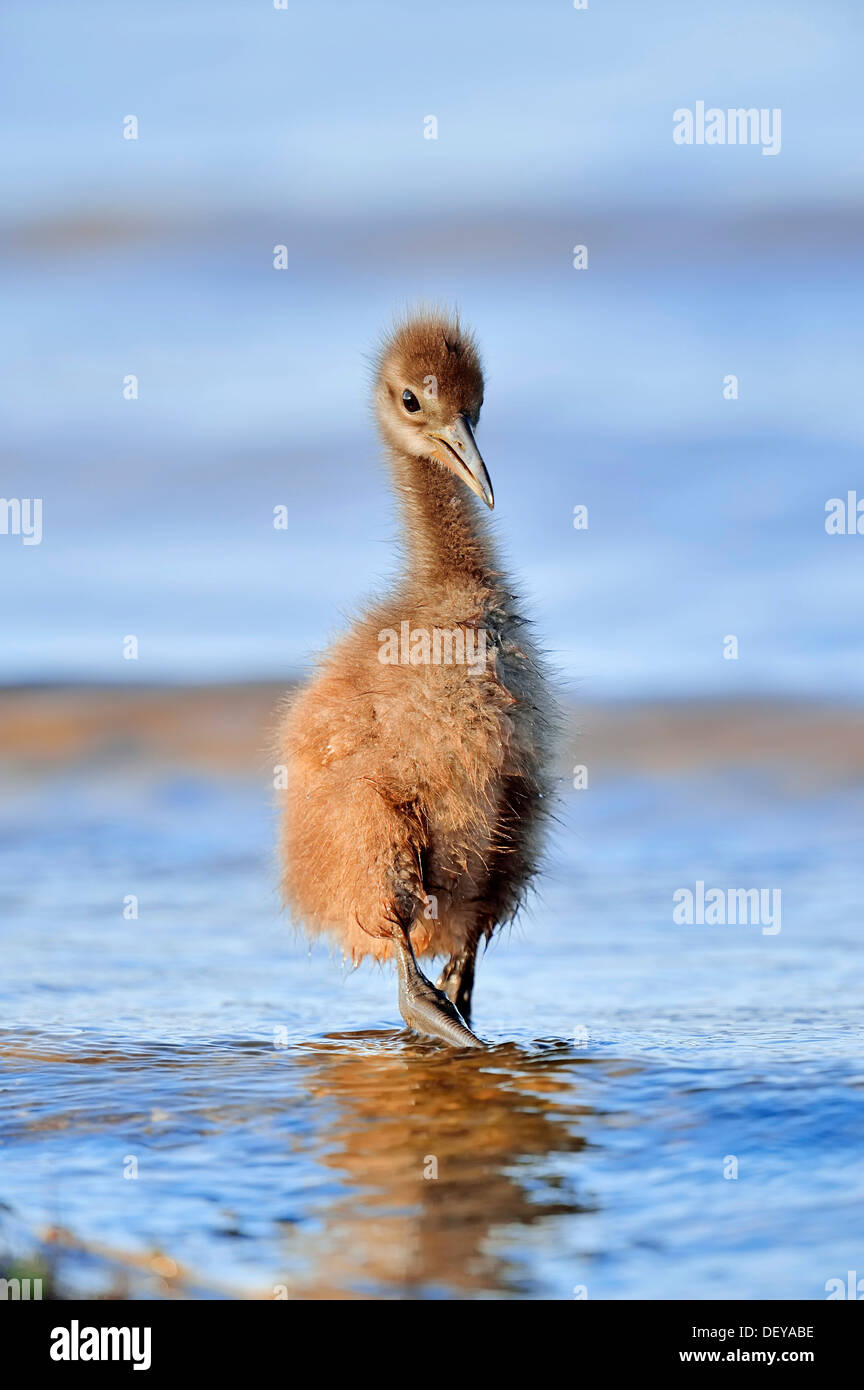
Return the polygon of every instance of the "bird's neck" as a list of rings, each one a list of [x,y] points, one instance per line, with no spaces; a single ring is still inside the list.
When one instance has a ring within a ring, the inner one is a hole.
[[[396,455],[394,459],[397,490],[401,501],[408,573],[411,579],[431,587],[463,582],[482,588],[494,588],[499,574],[491,540],[477,502],[466,486],[445,468],[431,460]]]

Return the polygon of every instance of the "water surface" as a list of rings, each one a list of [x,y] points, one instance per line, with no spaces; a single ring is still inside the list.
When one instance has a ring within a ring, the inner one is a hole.
[[[0,816],[2,947],[0,1178],[4,1244],[17,1253],[49,1252],[64,1290],[148,1295],[424,1298],[719,1297],[825,1298],[825,1281],[863,1267],[864,1191],[860,1162],[864,1086],[859,870],[862,789],[854,784],[781,796],[762,776],[617,778],[566,799],[542,895],[528,919],[493,944],[480,966],[476,1021],[491,1050],[457,1055],[399,1031],[393,978],[376,968],[351,972],[319,947],[311,953],[277,911],[268,851],[273,817],[260,784],[244,778],[139,770],[122,780],[91,768],[48,783],[25,781],[7,791]],[[763,937],[758,927],[675,927],[670,894],[700,877],[723,886],[779,885],[784,893],[781,934]],[[123,920],[126,895],[139,897],[138,920]]]

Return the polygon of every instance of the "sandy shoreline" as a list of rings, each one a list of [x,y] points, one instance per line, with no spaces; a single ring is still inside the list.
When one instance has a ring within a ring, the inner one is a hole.
[[[147,761],[239,775],[265,774],[271,766],[270,748],[286,686],[271,682],[230,685],[192,686],[37,686],[0,688],[0,762],[10,771],[41,773],[79,764],[121,768]],[[793,782],[824,781],[854,782],[864,778],[864,708],[800,701],[754,700],[725,702],[706,700],[574,705],[568,712],[560,768],[563,776],[578,762],[609,771],[641,773],[703,771],[754,765],[782,770]]]

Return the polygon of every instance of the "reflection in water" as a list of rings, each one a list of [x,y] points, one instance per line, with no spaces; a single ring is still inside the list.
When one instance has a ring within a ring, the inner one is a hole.
[[[530,1292],[537,1279],[519,1250],[518,1229],[592,1210],[577,1167],[567,1157],[585,1149],[583,1125],[594,1113],[581,1096],[580,1076],[621,1070],[619,1063],[593,1063],[561,1041],[498,1045],[483,1052],[459,1052],[394,1031],[355,1031],[279,1047],[237,1040],[194,1045],[140,1044],[118,1049],[111,1040],[67,1035],[51,1045],[37,1035],[7,1035],[0,1043],[9,1099],[2,1115],[8,1177],[40,1236],[43,1254],[71,1292],[86,1278],[98,1289],[119,1285],[133,1294],[209,1296],[246,1292],[258,1297],[425,1297]],[[51,1143],[49,1165],[41,1177],[28,1156]],[[129,1154],[136,1158],[136,1181],[123,1180]]]
[[[325,1104],[321,1110],[323,1163],[338,1172],[348,1188],[323,1214],[324,1231],[286,1237],[286,1255],[299,1264],[287,1291],[304,1296],[388,1291],[394,1296],[410,1296],[422,1288],[462,1294],[472,1291],[514,1291],[520,1287],[518,1267],[489,1240],[498,1227],[535,1224],[551,1216],[576,1214],[586,1209],[573,1177],[544,1175],[535,1163],[561,1153],[578,1153],[584,1146],[578,1117],[591,1112],[574,1101],[573,1050],[557,1042],[527,1050],[510,1043],[483,1052],[453,1054],[432,1044],[406,1041],[403,1034],[335,1034],[324,1046],[300,1047],[295,1055],[309,1093]]]
[[[749,773],[729,780],[613,781],[591,793],[600,828],[586,853],[563,855],[532,925],[483,960],[484,1021],[518,1042],[458,1055],[380,1027],[393,1003],[389,983],[366,971],[342,979],[326,956],[291,942],[270,901],[260,847],[270,841],[269,807],[258,786],[242,780],[73,777],[0,801],[0,996],[0,1261],[47,1252],[66,1293],[271,1297],[281,1283],[291,1297],[568,1297],[583,1282],[593,1298],[824,1297],[825,1280],[855,1265],[863,1196],[849,1178],[860,1156],[863,965],[859,950],[861,787],[825,790],[817,801],[760,790]],[[774,939],[740,929],[683,931],[668,920],[671,888],[701,878],[709,856],[716,883],[764,882],[781,885],[790,920]],[[146,920],[125,924],[118,912],[131,883],[146,892]],[[723,1156],[746,1155],[741,1182],[724,1180]],[[554,1040],[576,1036],[577,1025],[591,1037],[585,1048]],[[773,851],[752,859],[771,823]],[[352,1030],[322,1037],[325,1018]],[[139,1164],[135,1181],[123,1176],[128,1155]]]

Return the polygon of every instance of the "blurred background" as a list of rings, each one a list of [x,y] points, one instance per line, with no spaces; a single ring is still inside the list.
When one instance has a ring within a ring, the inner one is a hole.
[[[861,1265],[861,880],[864,797],[864,537],[825,533],[826,501],[862,495],[862,15],[854,0],[731,0],[719,8],[669,0],[396,3],[54,3],[6,3],[2,23],[3,498],[42,498],[42,543],[0,533],[0,925],[4,967],[0,990],[0,1269],[39,1269],[59,1292],[241,1297],[568,1297],[585,1284],[593,1297],[824,1297],[825,1282]],[[481,965],[477,1025],[504,1049],[459,1070],[397,1034],[393,980],[371,971],[352,976],[289,932],[276,898],[269,733],[277,700],[360,601],[395,571],[394,516],[369,409],[369,357],[395,313],[420,300],[457,305],[482,342],[488,385],[478,439],[496,489],[496,532],[562,679],[570,716],[560,755],[561,818],[535,911]],[[671,893],[698,881],[783,890],[783,933],[673,925]],[[781,149],[674,144],[673,111],[697,105],[781,110]],[[419,1181],[429,1147],[445,1156],[440,1183]],[[572,789],[575,765],[588,767],[588,790]],[[747,1181],[722,1180],[729,1153]]]
[[[481,443],[496,486],[500,540],[534,598],[558,666],[589,695],[796,693],[864,697],[860,546],[825,534],[825,501],[856,486],[862,418],[861,153],[857,67],[862,18],[853,3],[735,3],[697,15],[684,3],[513,4],[254,4],[42,5],[13,4],[4,15],[5,433],[4,496],[44,497],[43,545],[0,547],[5,679],[243,679],[296,672],[350,606],[393,568],[390,501],[368,408],[368,355],[398,309],[423,298],[457,305],[481,338],[489,374]],[[782,108],[782,151],[673,144],[673,110],[706,105]],[[121,637],[139,635],[138,665],[122,661]],[[722,660],[724,634],[740,637],[739,661]],[[573,531],[576,504],[589,507],[589,531]],[[588,270],[572,268],[574,245],[588,246]],[[739,399],[723,399],[725,375],[739,377]],[[273,530],[274,506],[288,507],[288,529]],[[138,400],[123,399],[126,375],[138,376]],[[138,117],[138,140],[123,139],[125,116]],[[287,270],[274,270],[274,246],[287,246]],[[423,138],[428,115],[437,118],[437,139]]]

